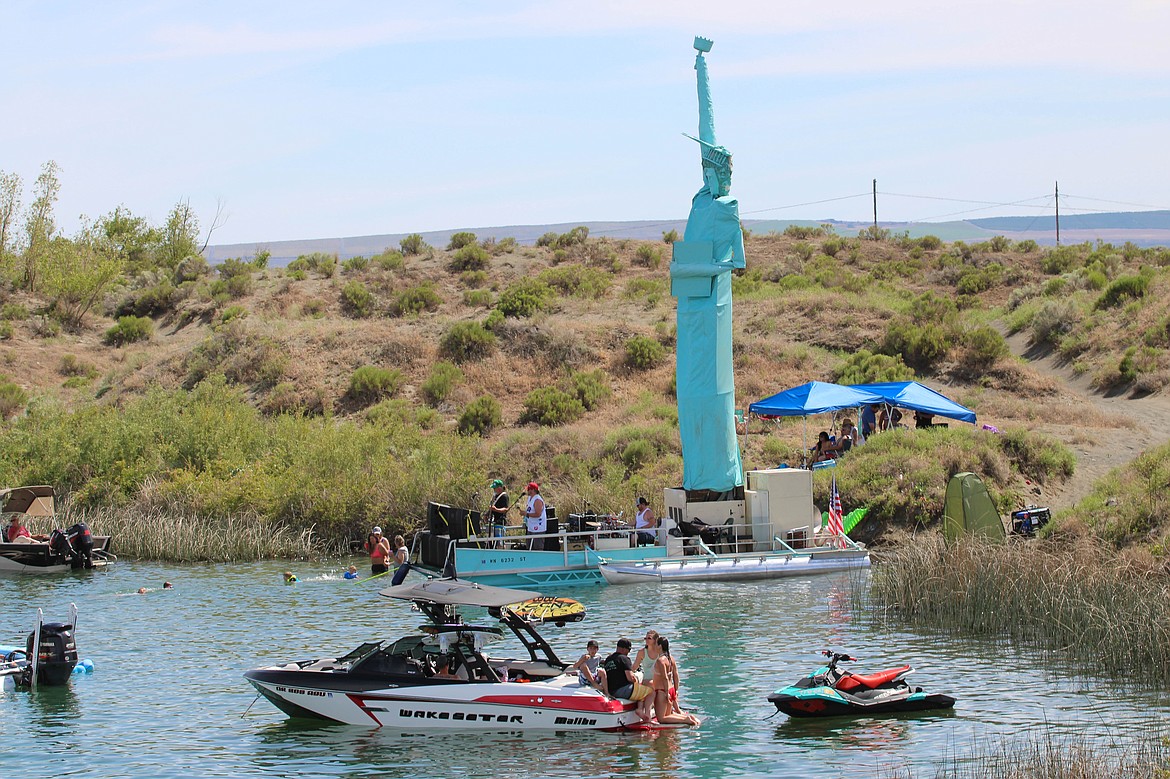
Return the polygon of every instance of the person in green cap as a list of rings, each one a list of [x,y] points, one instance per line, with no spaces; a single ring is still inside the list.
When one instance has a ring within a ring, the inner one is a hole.
[[[502,539],[505,535],[507,520],[507,514],[509,510],[509,498],[503,481],[495,478],[490,485],[494,494],[488,510],[492,538]],[[504,542],[500,541],[496,543],[501,546]]]

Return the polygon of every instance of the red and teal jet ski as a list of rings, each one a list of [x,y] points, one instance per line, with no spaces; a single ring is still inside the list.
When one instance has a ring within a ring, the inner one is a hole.
[[[956,700],[949,695],[924,693],[921,688],[909,686],[904,677],[914,670],[908,665],[865,675],[852,673],[837,667],[838,663],[857,660],[849,655],[826,650],[821,653],[829,658],[829,663],[791,685],[773,693],[767,698],[782,712],[792,717],[856,716],[883,713],[905,712],[953,708]]]

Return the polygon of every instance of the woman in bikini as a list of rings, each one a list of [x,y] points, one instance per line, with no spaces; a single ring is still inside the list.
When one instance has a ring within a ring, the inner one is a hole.
[[[698,726],[701,722],[695,715],[683,712],[677,706],[678,672],[677,664],[670,654],[668,638],[660,637],[656,641],[661,652],[655,662],[652,684],[655,715],[660,724],[683,724]]]

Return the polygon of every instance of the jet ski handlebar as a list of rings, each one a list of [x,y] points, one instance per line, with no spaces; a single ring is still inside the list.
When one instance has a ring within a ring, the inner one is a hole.
[[[858,659],[847,654],[834,652],[831,650],[822,650],[820,654],[831,659],[831,666],[835,666],[837,662],[846,661],[855,661]]]

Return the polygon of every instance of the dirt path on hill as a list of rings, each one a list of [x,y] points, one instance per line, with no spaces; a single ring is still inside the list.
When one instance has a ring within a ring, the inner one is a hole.
[[[1095,483],[1113,469],[1131,461],[1145,451],[1170,441],[1170,396],[1159,394],[1136,398],[1127,395],[1105,396],[1091,389],[1089,375],[1078,375],[1057,354],[1030,348],[1026,334],[1016,334],[1006,338],[1013,353],[1023,358],[1034,370],[1056,382],[1062,390],[1058,400],[1046,404],[1045,418],[1039,421],[1037,428],[1054,435],[1073,450],[1077,459],[1073,478],[1067,484],[1046,487],[1034,497],[1038,503],[1043,501],[1054,510],[1068,508],[1090,493]]]

